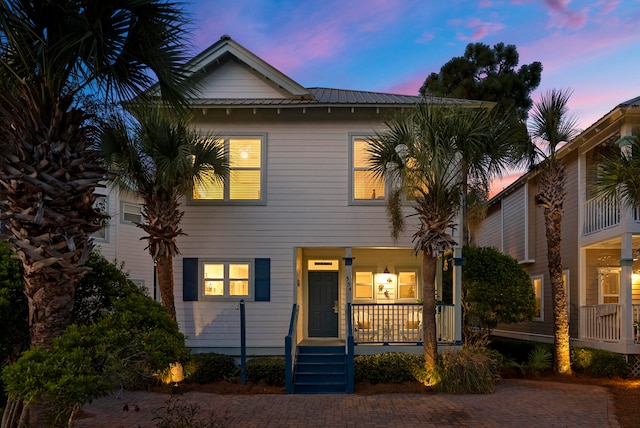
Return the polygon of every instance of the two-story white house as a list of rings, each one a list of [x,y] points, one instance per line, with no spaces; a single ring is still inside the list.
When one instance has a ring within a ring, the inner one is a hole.
[[[174,261],[177,320],[193,352],[216,352],[241,355],[240,300],[246,313],[246,355],[285,355],[285,335],[295,346],[301,343],[344,344],[352,334],[357,352],[369,352],[376,346],[386,346],[386,350],[410,349],[420,353],[422,339],[421,304],[421,257],[413,255],[411,238],[416,226],[413,222],[397,243],[392,241],[385,207],[386,183],[372,179],[367,162],[368,139],[393,113],[416,106],[422,97],[324,88],[304,88],[230,38],[225,36],[190,62],[191,70],[204,73],[200,97],[189,101],[198,115],[196,125],[202,132],[213,132],[223,140],[231,163],[230,177],[224,183],[196,186],[183,204],[182,230],[187,234],[178,238],[179,255]],[[443,345],[460,342],[460,301],[438,307],[438,337]],[[433,98],[433,103],[460,103],[464,101]]]
[[[560,149],[559,156],[566,165],[566,197],[562,227],[562,259],[566,282],[572,344],[604,349],[627,355],[640,354],[637,325],[640,320],[640,263],[635,255],[640,246],[640,212],[623,207],[618,200],[594,197],[593,188],[599,156],[613,150],[625,150],[623,137],[640,125],[640,96],[620,104]],[[500,326],[494,333],[515,338],[543,341],[553,341],[552,299],[548,272],[543,211],[535,205],[534,197],[538,191],[537,174],[535,170],[526,174],[491,199],[488,215],[476,239],[478,245],[495,247],[519,260],[531,276],[538,303],[537,317],[531,322]]]

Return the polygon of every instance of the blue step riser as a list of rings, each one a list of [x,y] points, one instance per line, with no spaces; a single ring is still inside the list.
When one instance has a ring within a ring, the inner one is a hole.
[[[296,376],[295,383],[296,385],[309,384],[321,385],[340,384],[344,386],[345,380],[345,375],[327,375],[305,374],[300,374]]]
[[[345,364],[346,360],[345,356],[338,356],[333,355],[329,356],[312,356],[314,357],[306,356],[298,356],[297,362],[300,364],[315,364],[319,365],[326,364]]]
[[[344,355],[345,351],[345,347],[335,346],[324,347],[320,346],[298,346],[298,354],[310,353],[325,354],[329,353],[330,354],[340,354]]]
[[[294,380],[294,393],[303,394],[325,394],[346,393],[346,357],[344,347],[338,346],[332,347],[310,346],[308,347],[299,347]]]
[[[296,367],[296,373],[316,373],[323,374],[336,373],[340,373],[345,372],[345,364],[335,364],[319,365],[315,364],[311,365],[305,364],[298,364]]]

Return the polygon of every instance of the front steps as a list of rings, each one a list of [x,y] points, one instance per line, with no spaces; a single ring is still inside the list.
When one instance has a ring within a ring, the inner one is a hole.
[[[347,359],[344,346],[298,346],[298,357],[295,365],[293,393],[298,394],[329,394],[346,393],[347,380],[346,379]]]

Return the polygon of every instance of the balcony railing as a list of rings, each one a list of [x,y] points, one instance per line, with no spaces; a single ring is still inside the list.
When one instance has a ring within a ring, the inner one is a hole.
[[[620,223],[620,208],[617,197],[596,197],[584,203],[584,224],[583,231],[584,235],[588,235],[616,225]]]
[[[620,340],[621,312],[621,306],[616,304],[602,304],[600,305],[588,305],[580,307],[580,324],[583,329],[582,338],[587,340],[611,342],[616,342]]]
[[[354,343],[359,344],[421,344],[424,340],[423,331],[422,304],[358,304],[354,303],[352,307],[353,331]],[[454,305],[438,304],[436,310],[435,318],[436,324],[436,337],[439,342],[451,343],[455,341],[455,314]]]

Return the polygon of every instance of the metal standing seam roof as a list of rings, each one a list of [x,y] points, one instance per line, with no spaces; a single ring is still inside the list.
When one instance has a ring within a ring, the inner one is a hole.
[[[346,90],[327,88],[307,88],[311,96],[307,97],[275,98],[201,98],[191,100],[192,105],[205,106],[318,106],[330,105],[334,106],[371,105],[412,105],[426,100],[434,103],[451,104],[480,103],[475,101],[433,97],[426,97],[365,91]]]

